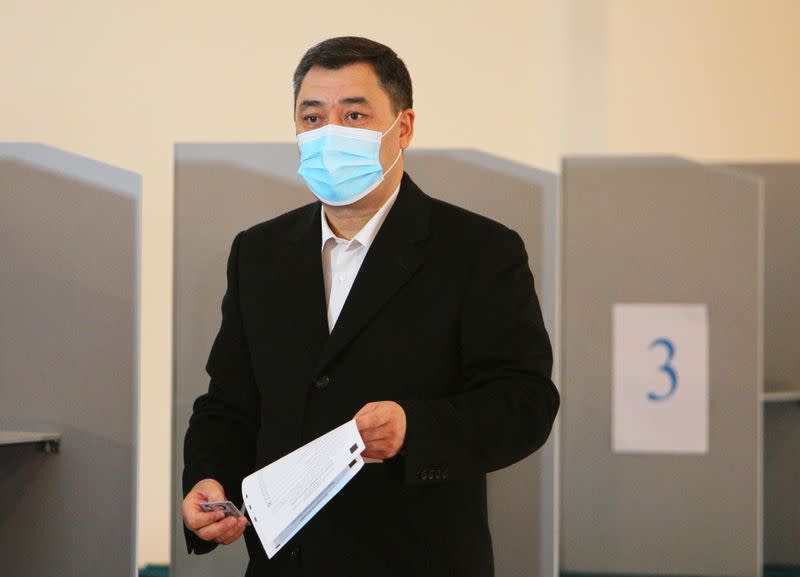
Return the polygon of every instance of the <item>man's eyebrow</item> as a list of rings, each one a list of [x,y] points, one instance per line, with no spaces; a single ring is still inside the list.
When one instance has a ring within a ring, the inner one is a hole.
[[[353,97],[342,98],[339,102],[342,104],[362,104],[367,105],[369,104],[368,100],[364,97],[358,96]]]
[[[360,104],[369,106],[369,101],[364,96],[353,96],[349,97],[346,97],[339,100],[339,104],[351,105],[356,104]],[[299,110],[316,107],[321,107],[325,104],[321,100],[305,99],[299,103]]]
[[[315,107],[319,107],[323,105],[322,101],[306,99],[302,101],[299,105],[299,109],[302,110],[308,108]]]

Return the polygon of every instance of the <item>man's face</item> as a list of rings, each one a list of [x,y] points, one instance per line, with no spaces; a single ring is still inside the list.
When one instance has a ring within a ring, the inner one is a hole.
[[[329,124],[368,129],[383,133],[391,126],[397,116],[388,95],[381,85],[379,80],[371,65],[366,63],[356,63],[332,70],[317,66],[311,68],[302,81],[295,106],[295,124],[297,134]],[[407,109],[389,133],[384,134],[381,149],[381,163],[385,170],[391,165],[401,149],[408,146],[413,130],[413,111]]]

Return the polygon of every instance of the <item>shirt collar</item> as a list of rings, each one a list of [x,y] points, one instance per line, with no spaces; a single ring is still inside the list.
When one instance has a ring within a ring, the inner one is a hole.
[[[325,214],[325,205],[322,206],[321,215],[321,248],[323,250],[327,242],[331,239],[347,243],[348,247],[355,243],[359,244],[368,250],[376,237],[388,213],[394,204],[399,192],[400,187],[399,184],[397,188],[394,192],[384,203],[381,207],[362,228],[350,241],[337,237],[330,227]]]

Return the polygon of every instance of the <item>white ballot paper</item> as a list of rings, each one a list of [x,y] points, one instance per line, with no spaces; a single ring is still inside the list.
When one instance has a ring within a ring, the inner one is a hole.
[[[335,495],[354,477],[364,464],[361,454],[365,447],[353,419],[248,476],[242,482],[242,493],[246,509],[267,554],[271,558]]]

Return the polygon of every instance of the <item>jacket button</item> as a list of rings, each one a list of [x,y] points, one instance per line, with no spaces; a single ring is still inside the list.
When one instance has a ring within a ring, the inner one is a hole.
[[[300,548],[301,547],[298,546],[294,547],[290,550],[288,555],[290,559],[297,559],[299,556],[300,552]]]
[[[315,379],[314,384],[315,388],[320,389],[320,390],[326,388],[330,383],[330,376],[324,375]]]

